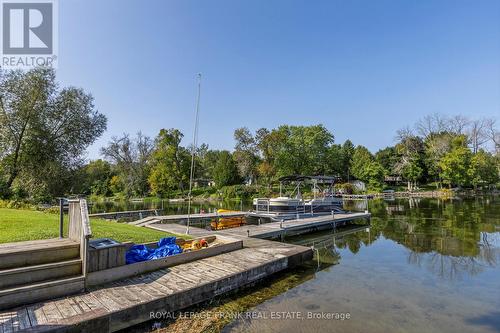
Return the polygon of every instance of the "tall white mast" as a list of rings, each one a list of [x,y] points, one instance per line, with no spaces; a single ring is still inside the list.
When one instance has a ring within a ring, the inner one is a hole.
[[[198,137],[199,110],[200,105],[201,85],[201,73],[197,73],[198,83],[198,90],[196,106],[195,119],[194,134],[193,132],[192,156],[190,174],[189,190],[188,195],[188,212],[187,223],[186,234],[189,234],[190,219],[191,209],[191,199],[193,180],[195,168],[195,157],[197,145]]]

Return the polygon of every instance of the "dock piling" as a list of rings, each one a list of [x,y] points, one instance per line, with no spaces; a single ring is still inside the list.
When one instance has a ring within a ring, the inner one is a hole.
[[[60,216],[59,231],[59,238],[63,238],[63,233],[64,215],[64,200],[63,198],[59,198],[59,212]]]
[[[218,212],[216,209],[215,213],[216,217],[215,215],[216,229],[217,230],[218,230],[218,226],[219,220]]]

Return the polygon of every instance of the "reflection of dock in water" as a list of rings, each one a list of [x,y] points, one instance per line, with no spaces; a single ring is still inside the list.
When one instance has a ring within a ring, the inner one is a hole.
[[[334,231],[327,234],[316,237],[312,234],[305,237],[303,235],[301,238],[295,237],[290,240],[293,244],[312,247],[316,248],[327,247],[331,247],[335,246],[335,243],[339,238],[359,232],[369,230],[370,225],[362,225],[364,226],[359,226],[345,227]]]
[[[318,267],[324,267],[338,264],[341,258],[340,254],[337,249],[337,242],[347,236],[360,232],[365,232],[370,230],[370,225],[364,225],[362,226],[350,226],[341,228],[327,234],[321,233],[320,236],[314,234],[298,237],[294,237],[288,240],[294,244],[313,248],[314,252],[314,259],[317,263]]]

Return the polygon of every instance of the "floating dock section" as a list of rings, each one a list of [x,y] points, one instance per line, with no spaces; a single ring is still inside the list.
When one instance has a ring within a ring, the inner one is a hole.
[[[297,235],[329,229],[333,229],[359,219],[370,219],[371,214],[366,212],[357,212],[355,213],[348,213],[306,217],[301,219],[288,220],[277,222],[263,223],[256,225],[250,224],[239,227],[226,229],[217,231],[209,231],[204,229],[191,227],[189,229],[190,235],[199,236],[214,233],[226,234],[235,237],[243,238],[248,237],[264,239],[282,239],[287,236]],[[155,217],[155,220],[150,220],[142,225],[149,228],[178,234],[186,232],[186,226],[173,223],[164,223],[165,220],[161,220],[160,217]]]

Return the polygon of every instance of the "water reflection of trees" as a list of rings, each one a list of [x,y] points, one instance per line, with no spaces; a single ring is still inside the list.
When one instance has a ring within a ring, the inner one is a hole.
[[[473,199],[455,199],[451,200],[416,198],[394,200],[389,202],[382,200],[374,200],[369,202],[369,209],[372,214],[371,227],[371,233],[360,232],[347,235],[337,242],[336,247],[347,249],[354,253],[358,252],[362,244],[367,245],[382,236],[403,245],[408,251],[408,263],[423,267],[443,278],[452,279],[460,278],[465,274],[472,276],[479,273],[487,267],[496,266],[500,257],[500,235],[498,231],[500,224],[500,206],[498,197],[480,197]]]
[[[464,274],[472,276],[477,274],[485,269],[485,264],[474,257],[456,257],[447,255],[443,255],[437,252],[427,253],[419,253],[410,251],[408,255],[408,263],[415,264],[421,267],[425,265],[427,269],[442,278],[452,280],[462,278]]]
[[[489,198],[485,197],[471,200],[411,199],[387,203],[380,200],[371,202],[371,211],[374,217],[372,223],[372,231],[376,238],[381,235],[404,245],[408,250],[408,262],[423,267],[443,278],[451,279],[460,278],[465,274],[472,275],[477,274],[489,266],[496,266],[499,258],[498,235],[495,231],[500,221],[498,220],[499,212],[498,198]]]

